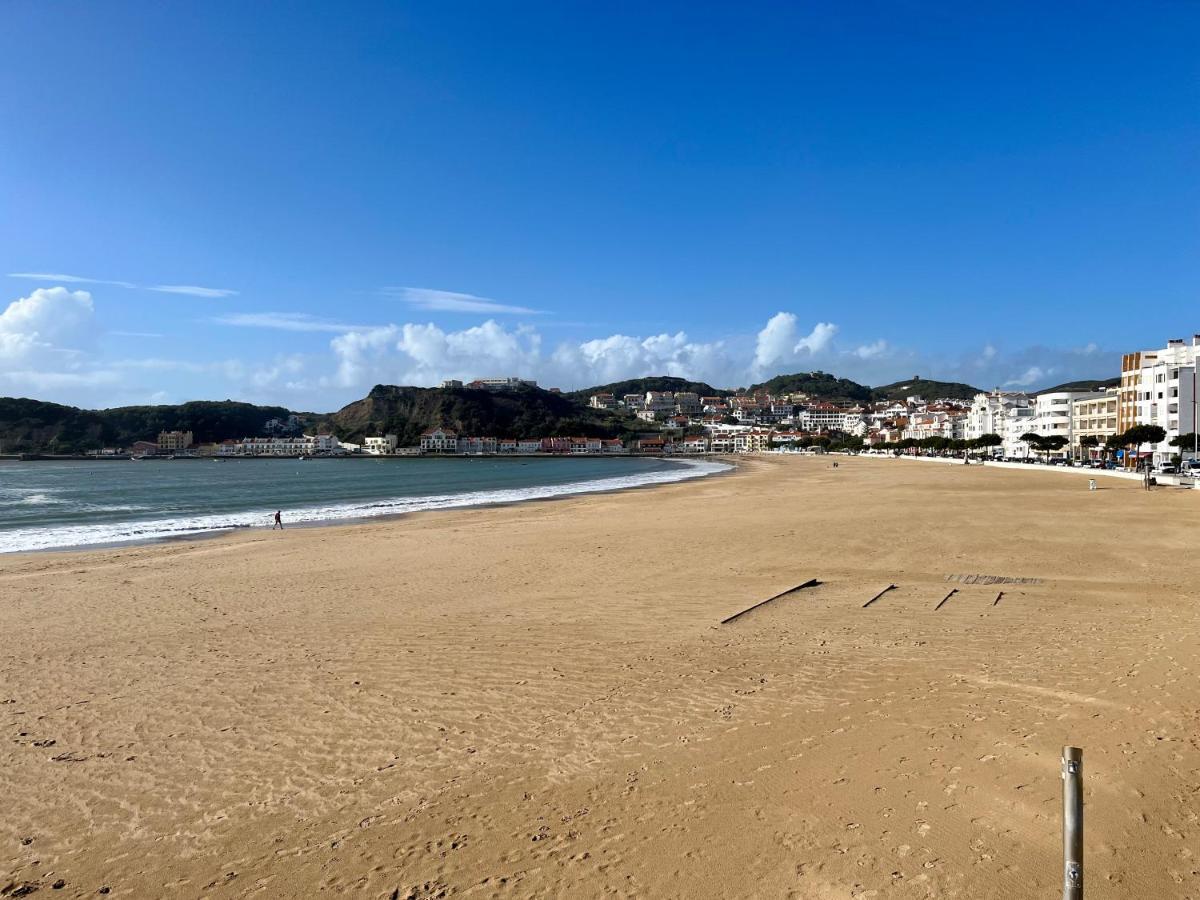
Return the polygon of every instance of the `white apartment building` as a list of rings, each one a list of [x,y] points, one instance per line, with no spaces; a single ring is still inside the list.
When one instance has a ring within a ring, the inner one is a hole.
[[[364,438],[363,449],[365,453],[373,455],[387,455],[394,454],[398,443],[398,437],[394,434],[379,436],[369,436]]]
[[[470,383],[470,387],[496,391],[516,390],[522,387],[537,387],[537,381],[511,377],[487,378],[476,379]]]
[[[317,454],[333,454],[345,452],[345,447],[331,434],[320,434],[316,435],[259,437],[246,438],[241,441],[224,441],[217,448],[217,456],[301,456]]]
[[[943,412],[928,412],[924,413],[914,413],[909,419],[902,432],[903,438],[911,438],[917,441],[933,437],[941,437],[953,440],[964,439],[965,432],[966,416]]]
[[[710,438],[710,450],[714,453],[732,453],[735,449],[736,439],[734,434],[730,432],[713,433]]]
[[[769,450],[773,432],[767,431],[750,430],[741,432],[734,436],[734,451],[739,453],[760,452]]]
[[[1118,388],[1112,387],[1093,397],[1075,400],[1072,405],[1073,426],[1072,431],[1072,452],[1075,457],[1086,460],[1100,458],[1106,439],[1118,433]],[[1094,448],[1084,448],[1081,441],[1088,436],[1095,436],[1100,444]]]
[[[1035,397],[1033,418],[1022,433],[1033,432],[1044,437],[1062,437],[1065,441],[1063,449],[1051,455],[1067,456],[1072,454],[1076,442],[1074,432],[1074,405],[1076,401],[1102,398],[1105,393],[1092,391],[1059,391],[1039,394]]]
[[[1200,361],[1200,334],[1193,336],[1190,343],[1178,339],[1169,341],[1167,348],[1139,353],[1141,364],[1133,381],[1133,399],[1136,424],[1161,426],[1167,434],[1165,440],[1150,449],[1153,463],[1157,465],[1168,461],[1182,450],[1185,458],[1191,457],[1191,448],[1177,448],[1169,442],[1182,434],[1195,433],[1197,423],[1197,366]]]
[[[844,430],[847,418],[847,414],[844,410],[830,407],[813,407],[799,410],[794,417],[795,424],[802,429],[808,431]],[[861,420],[861,416],[857,417]]]
[[[995,434],[1003,438],[1002,452],[1007,456],[1022,456],[1028,454],[1028,447],[1019,440],[1019,435],[1031,430],[1028,426],[1034,412],[1029,396],[1023,392],[996,391],[977,393],[968,411],[964,431],[965,440],[973,440],[987,434]]]
[[[615,409],[617,406],[616,398],[610,393],[593,394],[589,399],[589,407],[597,409]]]

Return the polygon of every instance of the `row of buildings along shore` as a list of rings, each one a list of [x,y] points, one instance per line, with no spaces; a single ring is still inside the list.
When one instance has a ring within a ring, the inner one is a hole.
[[[747,453],[833,443],[865,447],[934,438],[970,441],[991,434],[999,437],[996,455],[1019,458],[1033,454],[1023,436],[1062,437],[1063,448],[1054,455],[1089,461],[1103,454],[1105,440],[1138,425],[1159,425],[1167,435],[1160,444],[1142,446],[1137,455],[1159,465],[1191,447],[1177,448],[1172,441],[1197,430],[1197,373],[1200,333],[1188,341],[1171,339],[1165,348],[1124,354],[1118,385],[1099,390],[1061,390],[1037,393],[997,390],[977,393],[972,400],[910,396],[902,400],[858,404],[815,399],[803,393],[740,393],[729,396],[705,396],[688,392],[646,392],[619,396],[600,392],[588,398],[591,407],[625,414],[655,428],[627,441],[593,437],[553,437],[533,438],[461,435],[442,426],[423,432],[416,447],[400,447],[393,433],[366,437],[361,444],[341,441],[332,434],[296,434],[296,423],[268,423],[268,434],[194,447],[191,432],[162,432],[156,442],[138,442],[131,453],[143,455],[197,455],[221,457],[372,455],[577,455]],[[537,384],[516,377],[474,381],[466,386],[501,392]],[[460,381],[447,381],[442,387],[464,387]]]

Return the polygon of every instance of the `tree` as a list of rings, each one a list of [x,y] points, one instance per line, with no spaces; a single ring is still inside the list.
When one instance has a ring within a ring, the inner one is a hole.
[[[975,448],[985,450],[991,448],[998,447],[1003,445],[1003,440],[998,434],[992,433],[986,433],[969,442]]]
[[[1169,445],[1177,447],[1183,452],[1194,452],[1196,445],[1196,433],[1181,434],[1171,440]]]
[[[1068,439],[1062,435],[1052,435],[1042,439],[1041,444],[1043,451],[1057,451],[1062,449],[1068,444]]]
[[[1032,432],[1026,432],[1020,436],[1020,440],[1028,445],[1034,452],[1039,454],[1045,450],[1043,443],[1043,437],[1039,434]]]
[[[1116,436],[1119,442],[1119,446],[1126,448],[1132,447],[1137,451],[1142,445],[1147,443],[1156,444],[1162,442],[1166,436],[1166,432],[1162,427],[1154,425],[1134,425],[1123,433]]]
[[[1100,439],[1098,435],[1090,434],[1080,438],[1080,444],[1081,448],[1096,448],[1100,443]]]

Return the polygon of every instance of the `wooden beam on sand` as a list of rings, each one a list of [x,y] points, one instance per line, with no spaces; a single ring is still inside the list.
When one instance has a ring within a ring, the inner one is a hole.
[[[998,605],[1005,592],[1003,591],[999,591],[993,603],[993,607],[994,606]]]
[[[874,596],[865,603],[862,608],[866,608],[873,604],[885,594],[890,591],[898,587],[894,584],[890,584]]]
[[[935,611],[939,610],[952,596],[958,592],[957,589],[952,589],[935,607]]]
[[[727,624],[746,614],[767,604],[793,593],[803,589],[820,585],[820,581],[814,578],[807,581],[764,600],[738,612],[722,620],[719,624]]]

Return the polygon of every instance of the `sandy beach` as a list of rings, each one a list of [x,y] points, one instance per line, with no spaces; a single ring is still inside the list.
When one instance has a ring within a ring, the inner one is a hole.
[[[1012,898],[1058,896],[1061,874],[1059,751],[1068,742],[1084,748],[1088,897],[1200,897],[1200,493],[1105,479],[1096,493],[1079,477],[871,459],[751,459],[736,474],[660,488],[328,528],[255,532],[169,545],[0,558],[0,792],[0,896],[149,897],[579,897]],[[823,582],[721,626],[722,618],[813,577]],[[947,577],[984,574],[1021,580],[983,585]]]

